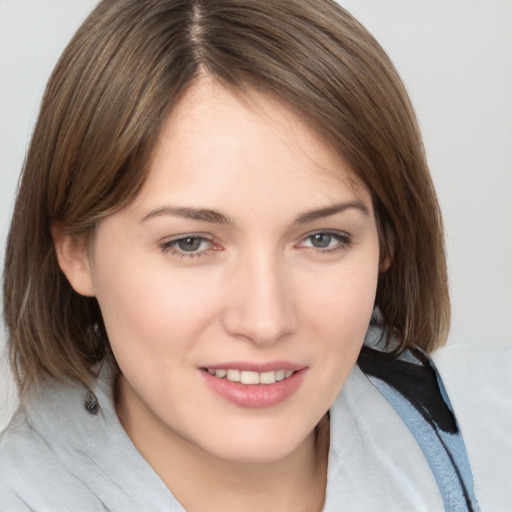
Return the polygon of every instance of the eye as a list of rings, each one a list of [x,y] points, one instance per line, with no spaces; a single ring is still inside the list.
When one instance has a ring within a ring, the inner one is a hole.
[[[318,232],[311,234],[305,238],[299,243],[299,247],[310,248],[318,250],[321,252],[331,252],[345,247],[350,244],[351,240],[350,235],[345,233],[325,231],[326,232]]]
[[[333,236],[331,234],[323,233],[318,233],[311,236],[310,239],[312,246],[318,248],[328,248],[331,244],[333,240],[335,240]]]
[[[186,237],[179,239],[172,242],[173,246],[178,249],[185,252],[195,252],[201,249],[205,250],[210,243],[210,241],[200,237]]]
[[[187,235],[167,241],[161,244],[162,251],[170,253],[173,255],[181,257],[194,257],[205,255],[211,250],[217,250],[220,248],[215,245],[213,241],[206,237],[193,234]]]

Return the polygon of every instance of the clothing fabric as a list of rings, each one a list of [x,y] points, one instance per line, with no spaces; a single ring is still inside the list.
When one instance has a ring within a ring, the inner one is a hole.
[[[362,370],[398,413],[413,435],[422,450],[433,473],[441,493],[446,512],[481,512],[474,491],[473,477],[461,433],[454,416],[452,408],[441,379],[432,362],[420,350],[417,357],[408,350],[398,358],[389,358],[383,362],[383,353],[364,346],[358,361],[359,366]]]
[[[512,511],[512,350],[511,346],[460,345],[454,344],[443,348],[433,355],[433,360],[441,376],[455,413],[465,444],[474,479],[475,492],[483,512],[501,512]]]
[[[108,371],[104,371],[91,392],[79,385],[50,383],[31,398],[16,414],[0,441],[0,512],[32,511],[40,511],[183,511],[182,507],[133,445],[119,422],[114,408]],[[356,365],[330,411],[331,433],[325,512],[424,511],[432,512],[445,510],[442,493],[422,448],[399,413],[375,383]],[[449,346],[433,356],[465,444],[473,476],[475,494],[483,512],[504,512],[512,510],[512,349],[504,348]]]

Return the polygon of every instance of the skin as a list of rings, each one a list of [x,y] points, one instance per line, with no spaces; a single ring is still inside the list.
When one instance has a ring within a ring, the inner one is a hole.
[[[241,98],[204,75],[180,100],[163,127],[147,182],[133,203],[99,223],[86,250],[77,247],[70,238],[56,236],[56,249],[62,269],[78,293],[97,296],[113,350],[122,372],[118,416],[133,442],[187,510],[263,510],[272,502],[272,510],[320,510],[324,500],[328,445],[328,424],[324,417],[356,362],[373,308],[379,269],[378,236],[370,195],[339,156],[320,140],[296,114],[271,98],[254,92]],[[231,361],[251,362],[288,361],[305,368],[301,384],[291,396],[275,406],[260,408],[241,407],[214,393],[205,382],[203,368]],[[176,208],[213,210],[223,216],[198,219],[185,218]],[[313,434],[314,427],[323,419],[319,437]]]

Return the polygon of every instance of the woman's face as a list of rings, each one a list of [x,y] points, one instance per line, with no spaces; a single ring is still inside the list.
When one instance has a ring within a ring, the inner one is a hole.
[[[255,94],[245,101],[204,77],[184,96],[165,123],[147,181],[141,193],[131,204],[98,224],[88,254],[89,290],[99,301],[111,345],[123,375],[121,383],[122,407],[137,403],[138,413],[133,421],[218,458],[233,461],[272,461],[286,456],[299,448],[331,405],[355,363],[366,332],[374,302],[379,266],[378,238],[370,194],[353,176],[349,168],[310,131],[293,112],[266,96]]]

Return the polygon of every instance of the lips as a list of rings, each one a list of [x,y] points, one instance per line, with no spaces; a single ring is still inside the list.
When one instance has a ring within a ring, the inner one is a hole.
[[[226,400],[240,407],[253,408],[262,408],[274,406],[288,399],[297,391],[301,384],[307,368],[289,363],[272,363],[264,365],[258,365],[239,363],[226,364],[201,368],[203,377],[211,390]]]
[[[278,369],[274,371],[272,370],[264,372],[260,372],[235,369],[218,369],[208,368],[207,370],[209,374],[218,378],[224,378],[231,382],[240,382],[246,385],[253,385],[257,384],[270,385],[288,378],[292,376],[294,372],[293,370]]]

